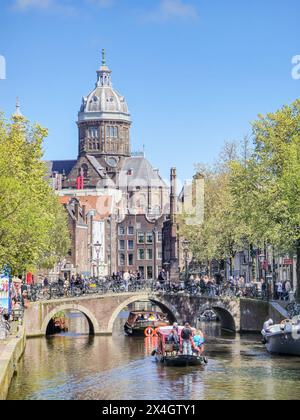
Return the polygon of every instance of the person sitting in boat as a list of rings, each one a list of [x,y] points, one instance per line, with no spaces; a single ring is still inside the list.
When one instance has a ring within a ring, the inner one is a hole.
[[[183,351],[183,355],[187,356],[187,355],[191,356],[193,355],[192,346],[192,339],[193,333],[189,323],[186,323],[181,333],[182,347]]]
[[[204,346],[205,340],[202,331],[198,330],[193,337],[193,351],[199,355],[203,353],[204,351]]]
[[[180,348],[180,338],[176,329],[173,329],[167,339],[167,343],[169,344],[173,344],[173,347],[174,351],[178,352]]]
[[[139,314],[136,321],[138,322],[141,321],[141,322],[145,320],[144,314]]]
[[[179,331],[179,326],[177,322],[174,322],[173,325],[173,330],[174,328],[177,332],[178,335]]]
[[[271,331],[271,327],[275,324],[274,323],[272,319],[270,319],[264,323],[263,330],[267,333]]]
[[[156,318],[154,314],[151,314],[148,319],[150,321],[156,321]]]

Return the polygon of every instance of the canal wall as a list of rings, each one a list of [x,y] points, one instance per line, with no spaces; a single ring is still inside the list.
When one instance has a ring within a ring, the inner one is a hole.
[[[261,332],[264,322],[270,319],[272,319],[276,325],[289,316],[282,306],[275,302],[271,302],[255,300],[247,299],[241,299],[240,306],[240,331],[254,333]]]
[[[17,369],[17,365],[24,352],[26,344],[26,335],[24,325],[19,330],[17,337],[9,338],[3,349],[0,353],[0,400],[6,400],[11,382],[12,379]]]

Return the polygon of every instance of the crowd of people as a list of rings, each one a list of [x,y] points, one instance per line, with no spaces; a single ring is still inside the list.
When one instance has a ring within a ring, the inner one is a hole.
[[[179,352],[187,356],[198,355],[202,355],[204,351],[204,344],[205,342],[204,335],[201,330],[195,330],[191,327],[189,323],[185,323],[184,328],[179,333],[179,327],[177,323],[173,323],[173,328],[170,334],[167,339],[168,344],[172,345],[174,351],[178,353]]]

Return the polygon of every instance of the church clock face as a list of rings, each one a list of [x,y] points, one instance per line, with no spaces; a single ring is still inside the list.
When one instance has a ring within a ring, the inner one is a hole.
[[[107,163],[110,167],[114,168],[117,167],[118,163],[118,160],[114,157],[108,157],[107,159]]]

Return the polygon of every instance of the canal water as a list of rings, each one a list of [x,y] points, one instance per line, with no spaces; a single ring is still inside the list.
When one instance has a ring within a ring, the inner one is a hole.
[[[123,328],[128,313],[123,312],[115,324],[113,337],[89,337],[80,333],[89,331],[85,317],[77,313],[70,314],[70,332],[49,338],[35,339],[28,340],[25,354],[14,379],[8,396],[8,400],[87,400],[91,399],[106,400],[170,400],[257,399],[300,399],[300,358],[271,357],[260,343],[260,336],[248,335],[238,336],[222,333],[218,324],[202,324],[207,340],[206,348],[209,364],[202,368],[168,368],[155,363],[150,353],[156,345],[153,339],[124,337]]]

